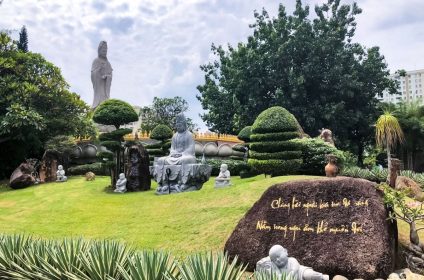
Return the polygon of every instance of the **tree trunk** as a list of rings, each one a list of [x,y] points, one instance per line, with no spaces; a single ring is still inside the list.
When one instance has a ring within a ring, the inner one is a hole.
[[[358,166],[363,167],[363,158],[364,146],[361,141],[358,141],[357,144],[357,150],[358,148],[357,155],[357,164]]]
[[[418,234],[416,230],[416,227],[415,222],[411,222],[410,225],[410,242],[415,245],[419,245],[419,238]]]

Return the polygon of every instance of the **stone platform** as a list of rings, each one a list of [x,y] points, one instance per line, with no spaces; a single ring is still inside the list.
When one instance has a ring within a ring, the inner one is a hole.
[[[154,179],[158,183],[158,187],[156,191],[158,195],[184,192],[191,191],[200,190],[205,182],[209,180],[212,171],[212,167],[206,164],[187,164],[185,165],[155,165],[150,168],[150,172]]]

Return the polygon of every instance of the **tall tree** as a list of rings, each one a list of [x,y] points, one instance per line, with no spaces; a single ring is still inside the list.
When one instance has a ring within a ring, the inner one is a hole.
[[[188,105],[187,101],[182,98],[178,96],[173,98],[164,98],[154,97],[152,105],[143,107],[140,109],[141,123],[141,127],[142,131],[151,132],[157,125],[162,124],[166,125],[172,128],[174,127],[175,118],[178,114],[186,112],[188,109]],[[188,128],[191,132],[197,127],[190,118],[187,118]]]
[[[363,148],[374,139],[372,125],[377,116],[375,107],[379,103],[375,96],[387,89],[392,93],[396,93],[396,83],[390,80],[387,66],[377,47],[367,49],[359,44],[353,42],[356,26],[355,17],[362,11],[355,3],[351,5],[341,5],[339,0],[330,0],[326,3],[315,7],[316,18],[310,21],[308,5],[304,6],[301,1],[297,0],[294,15],[287,15],[284,6],[280,4],[277,17],[271,19],[265,10],[254,14],[256,21],[252,26],[254,35],[249,36],[246,43],[239,43],[236,47],[228,46],[228,50],[221,46],[212,45],[212,52],[218,59],[200,67],[205,74],[205,84],[197,86],[200,93],[198,98],[206,112],[201,117],[212,130],[223,133],[235,133],[247,125],[251,125],[260,112],[272,106],[282,106],[294,114],[307,134],[316,135],[319,129],[326,127],[332,130],[336,138],[338,146],[349,149],[358,155],[358,161],[362,162]]]
[[[19,34],[19,40],[17,44],[18,49],[24,52],[28,52],[28,37],[27,30],[25,26],[23,26]]]
[[[6,32],[0,32],[0,150],[0,177],[9,176],[12,170],[27,157],[38,157],[42,155],[44,143],[49,139],[58,135],[82,136],[82,134],[95,131],[93,125],[89,118],[90,109],[78,95],[69,91],[69,87],[61,74],[60,69],[44,59],[40,54],[18,51],[16,44]]]

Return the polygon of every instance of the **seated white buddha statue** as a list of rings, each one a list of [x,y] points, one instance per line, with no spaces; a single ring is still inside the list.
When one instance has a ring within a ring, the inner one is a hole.
[[[156,165],[173,165],[192,164],[196,163],[195,152],[195,143],[192,136],[191,132],[187,130],[187,122],[185,117],[182,113],[176,117],[176,128],[177,132],[173,135],[171,143],[170,154],[169,156],[159,158]]]

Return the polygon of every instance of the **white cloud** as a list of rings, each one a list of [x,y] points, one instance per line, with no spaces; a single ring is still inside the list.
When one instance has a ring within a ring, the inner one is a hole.
[[[187,114],[200,124],[201,106],[194,96],[198,93],[196,86],[203,81],[203,74],[198,67],[211,59],[210,50],[211,43],[226,45],[244,41],[251,32],[247,24],[254,22],[253,10],[261,10],[264,6],[271,16],[275,16],[278,9],[278,2],[271,0],[209,0],[165,0],[121,1],[117,0],[103,1],[68,0],[64,1],[5,0],[0,7],[0,28],[13,29],[17,30],[23,25],[27,26],[29,34],[29,47],[31,51],[38,52],[61,68],[64,76],[74,90],[88,103],[92,103],[92,87],[90,79],[90,71],[92,60],[97,56],[97,46],[100,40],[107,40],[109,47],[108,57],[114,70],[112,85],[111,96],[142,106],[150,104],[154,96],[165,97],[181,96],[189,102],[191,111]],[[376,45],[380,46],[392,70],[403,68],[410,70],[424,67],[422,52],[424,48],[423,26],[424,4],[422,0],[410,0],[406,3],[398,0],[377,1],[373,0],[359,0],[359,6],[365,11],[358,18],[358,27],[356,40],[369,47]],[[294,1],[286,0],[282,2],[290,13],[294,7]],[[324,0],[309,0],[312,15],[314,5]]]

